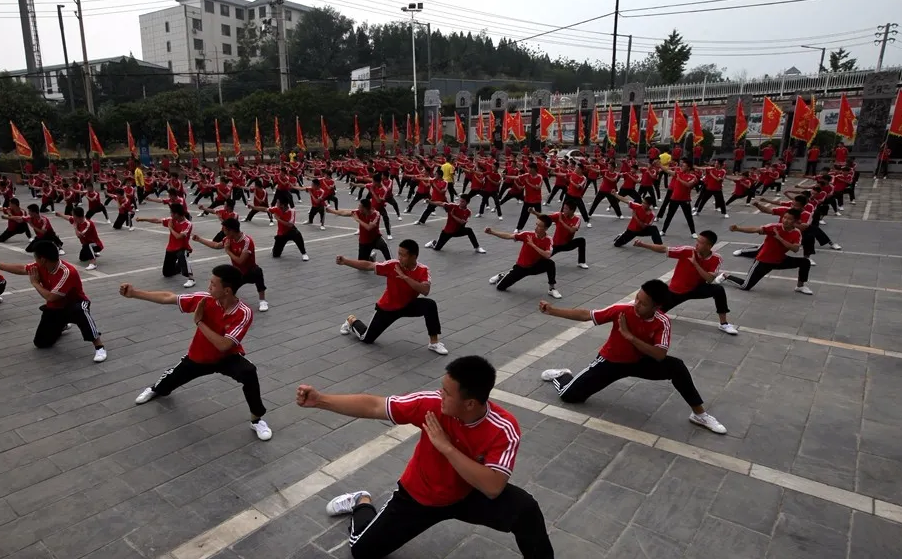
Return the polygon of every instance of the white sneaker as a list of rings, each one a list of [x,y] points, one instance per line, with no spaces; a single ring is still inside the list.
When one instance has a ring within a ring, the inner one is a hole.
[[[500,273],[493,276],[489,279],[489,283],[492,285],[498,284],[497,283],[502,279],[503,275],[503,274]]]
[[[351,326],[346,319],[342,324],[340,328],[340,334],[343,335],[348,335],[351,331]]]
[[[620,220],[626,219],[625,218],[625,217],[622,213],[621,215],[616,217]]]
[[[612,208],[611,207],[607,207],[605,210],[606,212],[610,212]]]
[[[111,225],[112,223],[108,218],[106,221],[106,224]]]
[[[513,232],[513,234],[517,234],[521,231],[519,229],[515,229]]]
[[[809,295],[813,295],[813,291],[808,287],[804,285],[803,286],[794,288],[794,291],[804,294]]]
[[[540,376],[541,376],[541,380],[548,382],[560,377],[565,374],[571,374],[571,369],[549,369],[543,371]]]
[[[730,215],[726,213],[725,213],[723,214],[722,215],[723,219],[729,219],[730,217]]]
[[[661,231],[660,236],[662,237],[666,236],[666,231]]]
[[[393,236],[391,235],[387,235],[387,239],[389,240],[393,240]]]
[[[830,248],[837,251],[841,251],[842,249],[842,248],[839,244],[835,243],[831,243]]]
[[[60,249],[58,252],[59,255],[62,256],[66,254],[64,250]]]
[[[475,250],[476,253],[481,254],[486,254],[486,250],[481,247],[477,247]]]
[[[197,217],[204,217],[204,212],[202,211],[197,213]]]
[[[691,237],[694,239],[697,239],[698,238],[698,234],[696,233],[692,233]]]
[[[838,206],[838,210],[841,211],[845,211],[843,206]]]
[[[183,285],[183,287],[188,288],[194,287],[196,285],[196,281],[193,279],[188,279]]]
[[[134,226],[131,226],[127,229],[131,232],[133,232],[135,230]]]
[[[854,200],[852,200],[851,203],[852,205],[856,205],[856,201]]]
[[[732,252],[733,256],[737,256],[738,257],[742,255],[742,250],[736,250]]]
[[[264,300],[259,302],[258,310],[261,312],[266,312],[270,309],[269,308],[268,302]]]
[[[377,261],[376,260],[377,254],[376,250],[372,250],[369,256],[369,260],[373,262]]]
[[[725,427],[714,417],[706,412],[700,415],[693,413],[689,416],[690,422],[700,425],[718,434],[725,434],[727,431]]]
[[[152,387],[147,387],[139,394],[135,400],[135,403],[138,405],[143,404],[151,400],[156,397],[156,393],[153,391]]]
[[[827,224],[825,220],[820,220],[819,223],[820,225],[825,226]]]
[[[270,221],[268,225],[268,226],[272,227],[274,224],[274,222]]]
[[[71,323],[67,323],[63,329],[63,332],[66,332],[70,330],[73,326],[73,324]]]
[[[751,203],[747,203],[749,202],[745,203],[745,206],[751,206]]]
[[[722,273],[716,276],[712,281],[713,284],[718,285],[723,284],[726,279],[726,274]]]
[[[695,216],[699,215],[698,214],[698,210],[697,209],[693,209],[692,211],[692,215]]]
[[[482,218],[483,216],[483,214],[481,213],[477,213],[479,214],[475,215],[475,218]]]
[[[659,222],[659,218],[657,217],[655,217],[654,220],[654,222]]]
[[[302,261],[309,261],[309,259],[310,259],[308,254],[304,253],[303,255],[302,253]]]
[[[272,437],[272,431],[264,420],[260,419],[255,423],[250,423],[250,428],[255,431],[259,440],[264,441],[270,440]]]
[[[808,258],[810,266],[815,267],[813,266],[817,266],[816,262],[811,258],[810,257]]]
[[[2,297],[0,297],[0,303],[4,302],[3,301]]]
[[[340,495],[334,498],[327,504],[326,509],[327,514],[331,516],[338,516],[352,513],[354,508],[362,497],[371,497],[370,493],[366,491],[359,491]]]
[[[95,270],[97,267],[95,263],[90,263],[86,268],[86,270]]]
[[[435,240],[430,240],[432,241],[428,241],[424,246],[426,248],[434,248],[436,245],[437,244]]]
[[[589,269],[589,265],[586,263],[579,263],[578,266],[579,268],[584,269]]]
[[[727,323],[718,325],[718,329],[730,335],[738,335],[738,331],[733,324]]]
[[[498,216],[498,220],[501,221],[503,221],[503,216]]]
[[[561,293],[555,288],[550,288],[547,294],[556,299],[561,299],[562,297]]]
[[[447,355],[449,352],[442,342],[436,342],[435,344],[431,343],[427,345],[427,349],[436,353],[440,355]]]
[[[321,231],[325,231],[326,229],[327,228],[323,225],[321,225],[320,228]]]
[[[842,216],[842,212],[840,211],[836,211],[834,215],[840,217]]]
[[[587,229],[588,228],[592,228],[592,224],[588,222],[586,222]]]
[[[107,357],[107,353],[105,348],[100,348],[95,350],[95,354],[93,360],[96,363],[100,363],[106,361]]]

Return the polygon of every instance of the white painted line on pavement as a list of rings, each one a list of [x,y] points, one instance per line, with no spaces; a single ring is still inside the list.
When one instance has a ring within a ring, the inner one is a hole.
[[[806,283],[855,289],[895,293],[902,293],[902,289],[881,287],[877,286],[871,286],[856,284],[851,284],[818,280],[810,280]],[[797,277],[792,277],[769,274],[763,279],[772,279],[797,282]],[[736,274],[745,276],[746,272],[724,270],[721,272],[732,275]]]
[[[867,201],[867,202],[861,219],[867,221],[869,218],[872,205],[872,201]]]

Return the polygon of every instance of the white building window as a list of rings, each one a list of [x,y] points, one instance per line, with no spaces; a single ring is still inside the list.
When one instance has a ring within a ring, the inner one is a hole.
[[[203,31],[203,27],[201,19],[192,18],[192,28],[195,30],[199,31]]]
[[[265,18],[266,16],[266,8],[267,7],[263,6],[259,8],[259,17],[261,18]]]
[[[171,52],[171,43],[170,41],[166,41],[166,50],[167,52]]]
[[[292,20],[292,14],[291,10],[287,9],[284,10],[285,14],[285,17],[286,21],[291,22]]]
[[[231,35],[231,28],[229,25],[223,24],[221,26],[221,33],[223,36],[230,37]]]
[[[205,0],[204,5],[206,14],[207,13],[211,13],[211,14],[215,12],[214,6],[214,2],[210,0]]]
[[[230,15],[230,9],[228,5],[224,4],[220,4],[220,15],[224,17],[229,17]]]
[[[194,39],[193,42],[194,50],[203,51],[204,49],[204,43],[202,39]]]
[[[236,7],[235,10],[235,18],[239,20],[244,20],[244,9]]]
[[[223,43],[222,46],[222,54],[225,55],[231,55],[232,53],[232,45],[228,43]]]
[[[249,8],[248,11],[248,20],[254,20],[255,18],[255,13],[256,13],[254,8]]]
[[[168,33],[170,32],[170,26],[168,21],[167,20],[164,24],[165,32]]]
[[[167,61],[167,66],[170,71],[172,71],[173,67],[171,59],[170,61]]]
[[[205,60],[203,59],[197,58],[199,59],[195,59],[195,64],[196,70],[200,71],[204,71],[205,69]]]

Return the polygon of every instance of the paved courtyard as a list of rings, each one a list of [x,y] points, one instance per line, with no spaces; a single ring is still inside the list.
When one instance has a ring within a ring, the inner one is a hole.
[[[167,230],[145,223],[132,233],[99,226],[106,247],[97,272],[81,272],[111,358],[99,366],[91,362],[92,348],[73,331],[51,350],[37,351],[31,344],[40,299],[23,277],[11,276],[0,314],[0,557],[39,559],[348,558],[346,520],[326,517],[324,505],[334,494],[365,487],[380,505],[394,486],[419,435],[417,430],[296,407],[294,389],[301,381],[329,392],[401,393],[438,385],[444,363],[458,355],[483,354],[500,370],[494,398],[516,415],[524,435],[513,479],[539,499],[558,558],[668,558],[881,559],[902,556],[902,349],[902,202],[900,181],[860,180],[858,202],[824,228],[845,250],[819,249],[811,278],[812,298],[792,292],[794,276],[779,271],[748,293],[727,288],[732,320],[741,330],[736,338],[718,332],[712,301],[691,302],[674,309],[672,354],[686,360],[710,411],[729,429],[722,437],[688,423],[688,408],[669,384],[632,380],[620,381],[581,405],[562,404],[537,375],[548,367],[579,369],[590,362],[609,330],[547,317],[536,310],[547,289],[543,278],[527,278],[506,293],[495,292],[486,279],[514,263],[518,246],[478,232],[487,225],[513,229],[520,206],[508,203],[505,221],[486,218],[470,221],[489,254],[474,255],[465,239],[455,239],[439,254],[424,249],[420,260],[430,266],[449,357],[427,352],[423,320],[401,320],[370,347],[338,334],[338,325],[349,312],[369,316],[385,280],[334,264],[335,254],[356,255],[354,222],[328,215],[327,231],[301,225],[312,260],[304,263],[291,245],[279,261],[267,254],[274,231],[260,217],[245,230],[256,239],[272,310],[258,314],[244,345],[258,369],[273,440],[260,443],[250,429],[241,387],[226,377],[208,376],[138,408],[133,398],[184,354],[194,327],[174,309],[120,298],[118,283],[183,292],[180,280],[159,275]],[[598,308],[630,297],[642,281],[670,273],[673,261],[635,248],[613,249],[611,239],[627,225],[604,214],[580,233],[589,240],[589,270],[577,269],[575,253],[556,255],[562,305]],[[500,559],[519,556],[512,536],[453,522],[435,527],[393,555],[397,558]],[[730,255],[756,237],[726,231],[728,222],[755,226],[772,220],[739,204],[727,222],[709,208],[696,224],[717,231],[726,269],[744,273],[751,261]],[[405,214],[389,246],[408,236],[424,243],[437,235],[444,217],[419,227]],[[221,254],[195,244],[194,265],[201,289],[212,266],[227,261]],[[0,261],[27,262],[22,237],[0,246]],[[664,241],[673,245],[693,243],[679,215]],[[72,260],[77,260],[74,234],[64,221],[54,221]],[[209,239],[219,228],[212,218],[195,218],[195,230]],[[143,206],[139,216],[162,216],[162,207]],[[253,289],[241,293],[257,309]],[[342,191],[342,208],[352,204]]]

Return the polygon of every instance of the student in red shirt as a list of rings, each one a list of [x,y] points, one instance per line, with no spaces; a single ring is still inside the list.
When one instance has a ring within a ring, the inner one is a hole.
[[[248,205],[249,209],[261,212],[267,212],[277,220],[277,229],[272,250],[272,258],[280,258],[285,247],[289,241],[294,242],[301,254],[302,261],[309,261],[309,257],[306,251],[303,236],[297,228],[295,223],[296,217],[296,212],[294,208],[289,207],[289,201],[283,197],[276,201],[276,206],[268,208],[260,206]]]
[[[500,165],[496,160],[490,170],[482,174],[483,186],[478,193],[481,197],[480,207],[476,217],[481,217],[485,210],[488,200],[491,200],[493,204],[492,210],[497,214],[499,220],[503,220],[501,205],[499,199],[499,191],[503,180],[500,171]]]
[[[538,173],[536,163],[529,163],[529,172],[520,176],[524,189],[524,197],[520,215],[515,232],[521,231],[526,224],[530,214],[528,209],[533,208],[538,212],[542,212],[542,186],[543,182],[542,178]]]
[[[820,156],[820,148],[815,145],[808,149],[807,156],[806,165],[806,169],[805,174],[810,176],[816,174]]]
[[[308,192],[310,199],[311,207],[308,216],[308,225],[312,225],[314,218],[318,215],[320,219],[320,230],[325,230],[325,208],[327,204],[327,193],[322,187],[321,182],[318,178],[314,178],[310,187],[300,187],[304,190]]]
[[[28,276],[32,285],[45,302],[41,307],[41,317],[33,339],[34,346],[40,349],[51,348],[70,324],[76,324],[81,332],[84,340],[93,343],[95,350],[93,361],[98,364],[108,358],[99,332],[90,311],[91,302],[84,292],[79,274],[75,266],[59,259],[60,253],[53,243],[45,240],[37,242],[33,248],[34,264],[10,264],[0,263],[0,272]]]
[[[701,232],[694,246],[669,247],[662,244],[650,244],[637,239],[633,245],[662,254],[677,261],[669,286],[670,295],[669,300],[660,310],[665,313],[686,301],[713,298],[720,321],[719,330],[731,335],[737,335],[738,331],[729,321],[727,317],[729,311],[726,294],[722,285],[714,284],[714,279],[718,276],[722,262],[721,256],[712,250],[717,241],[717,235],[713,231],[707,230]]]
[[[681,209],[688,225],[692,238],[697,238],[691,207],[691,190],[699,180],[693,172],[692,164],[688,160],[683,159],[679,170],[666,169],[665,172],[672,176],[669,205],[661,233],[664,236],[677,209]],[[658,218],[664,213],[664,204],[659,211]]]
[[[425,244],[425,248],[431,248],[437,251],[441,250],[449,239],[459,237],[467,236],[476,253],[485,254],[485,250],[481,248],[473,230],[467,226],[467,222],[472,213],[468,208],[468,204],[474,195],[473,191],[460,195],[457,205],[449,202],[441,203],[430,202],[430,204],[440,205],[448,214],[448,219],[437,240],[430,241]]]
[[[657,227],[652,224],[655,218],[654,208],[652,207],[653,198],[649,196],[642,199],[642,203],[636,203],[631,199],[617,195],[613,195],[618,199],[625,204],[632,210],[633,215],[625,231],[614,238],[614,247],[621,247],[636,237],[650,236],[654,244],[661,244],[661,237]]]
[[[806,286],[810,269],[809,259],[802,257],[792,257],[787,255],[788,251],[797,252],[801,247],[802,235],[797,226],[801,218],[801,212],[796,209],[790,209],[783,214],[780,222],[759,227],[741,227],[734,224],[729,229],[733,232],[764,235],[765,239],[755,255],[755,261],[745,278],[722,272],[713,282],[721,285],[726,279],[737,285],[744,291],[750,290],[772,270],[799,269],[796,291],[807,295],[813,295],[812,290]]]
[[[585,238],[575,236],[580,227],[581,219],[576,213],[577,205],[572,199],[565,199],[559,212],[555,212],[547,215],[555,225],[554,234],[552,238],[552,256],[561,252],[578,251],[578,267],[582,269],[590,268],[586,262],[586,243]],[[537,217],[543,215],[531,210],[532,214]]]
[[[378,275],[386,278],[386,290],[375,305],[375,313],[369,325],[351,315],[341,324],[340,333],[345,336],[353,331],[364,344],[371,344],[395,321],[403,317],[424,317],[429,338],[427,349],[441,355],[448,355],[448,350],[439,339],[441,329],[437,306],[434,300],[428,298],[431,288],[431,278],[428,267],[418,262],[419,246],[414,240],[408,239],[399,242],[397,258],[378,263],[364,259],[349,259],[340,255],[336,257],[336,264],[350,267],[362,271],[373,271]]]
[[[877,165],[874,176],[875,179],[880,178],[885,179],[888,173],[889,161],[892,154],[892,151],[885,141],[879,148],[877,158]]]
[[[267,312],[269,307],[266,297],[266,287],[262,269],[256,264],[255,245],[254,240],[248,235],[240,231],[240,221],[236,218],[228,218],[221,223],[223,237],[221,241],[205,239],[196,234],[192,235],[192,240],[199,242],[204,245],[215,250],[224,249],[231,262],[242,274],[241,285],[252,284],[256,286],[259,299],[259,311]]]
[[[391,259],[388,247],[378,227],[381,220],[381,214],[374,210],[370,199],[364,199],[359,202],[357,210],[336,210],[326,207],[326,212],[335,215],[354,218],[358,225],[358,260],[366,260],[375,261],[375,255],[377,250],[381,252],[386,261]]]
[[[218,373],[233,379],[240,383],[252,417],[250,428],[255,431],[259,439],[265,441],[271,439],[272,431],[262,418],[266,411],[262,400],[256,366],[247,359],[241,342],[246,335],[253,321],[253,311],[237,297],[237,292],[242,283],[242,274],[235,266],[224,264],[213,268],[207,292],[190,293],[179,295],[164,291],[145,291],[137,289],[130,284],[121,284],[119,292],[122,297],[166,305],[176,305],[182,313],[190,313],[197,328],[186,355],[175,367],[166,371],[154,385],[146,388],[137,397],[134,403],[141,405],[155,398],[168,396],[174,390],[200,377]]]
[[[715,209],[719,208],[724,219],[729,218],[723,196],[723,182],[726,177],[726,172],[723,159],[716,159],[713,167],[709,167],[705,169],[704,182],[704,188],[697,199],[693,211],[693,215],[700,214],[708,200],[713,197],[715,202]]]
[[[551,259],[553,247],[552,238],[547,235],[547,230],[552,224],[551,218],[545,215],[537,215],[534,232],[525,232],[509,233],[496,231],[491,228],[485,228],[486,233],[505,240],[511,240],[522,243],[517,261],[509,271],[496,274],[489,279],[489,283],[496,286],[497,291],[504,291],[525,277],[546,273],[549,287],[548,294],[557,300],[563,297],[556,288],[556,271],[555,262]]]
[[[744,139],[742,145],[737,146],[734,150],[733,174],[739,174],[742,170],[743,162],[746,154],[744,146],[745,142]]]
[[[527,559],[551,559],[554,555],[539,505],[530,494],[509,482],[520,443],[520,429],[516,419],[507,411],[488,399],[497,377],[494,368],[482,356],[467,356],[453,361],[446,367],[440,390],[385,397],[366,394],[348,395],[322,394],[309,385],[298,386],[296,402],[300,407],[325,409],[351,417],[368,418],[415,426],[422,430],[416,447],[398,483],[398,487],[378,514],[368,491],[356,491],[335,497],[325,507],[329,515],[352,515],[350,533],[351,555],[355,557],[379,558],[387,556],[427,529],[447,519],[454,519],[473,525],[481,525],[514,535],[522,555]]]
[[[761,152],[762,164],[765,166],[770,164],[775,154],[775,150],[772,144],[766,141],[761,147]]]
[[[56,216],[66,219],[69,223],[73,225],[76,235],[81,244],[81,248],[78,259],[82,262],[89,262],[86,270],[94,270],[97,268],[96,259],[99,253],[103,250],[104,246],[100,239],[94,222],[86,218],[84,209],[80,207],[73,208],[73,216],[68,216],[63,213],[55,212]]]
[[[9,207],[0,209],[3,217],[7,219],[7,228],[0,235],[0,243],[4,243],[12,237],[19,234],[25,234],[27,239],[31,239],[32,235],[28,225],[25,212],[20,206],[20,201],[16,198],[11,198]]]
[[[695,386],[690,373],[683,361],[668,354],[671,340],[671,321],[661,309],[669,303],[670,292],[667,285],[659,279],[644,282],[632,303],[615,304],[599,310],[557,308],[545,301],[538,303],[541,313],[556,317],[583,322],[591,321],[596,325],[613,324],[607,340],[592,363],[574,376],[569,369],[549,369],[540,374],[543,381],[553,381],[562,401],[568,403],[582,403],[614,382],[629,377],[651,380],[669,380],[692,410],[688,421],[702,426],[718,434],[726,434],[726,428],[705,410],[702,399]]]
[[[135,221],[153,223],[161,225],[169,230],[169,238],[165,252],[162,270],[163,276],[168,278],[180,274],[187,278],[184,287],[189,288],[196,286],[189,258],[191,251],[190,240],[193,226],[191,221],[186,218],[186,211],[183,205],[177,204],[169,205],[170,217],[166,218],[148,218],[138,217]]]
[[[28,223],[34,231],[35,236],[24,249],[28,253],[32,253],[37,243],[41,241],[48,241],[54,244],[58,251],[59,255],[66,255],[62,248],[63,242],[56,233],[49,218],[41,215],[37,204],[30,204],[27,208],[27,217],[10,217],[15,221],[24,221]]]
[[[595,197],[588,213],[594,215],[596,209],[601,202],[606,200],[609,204],[608,211],[612,208],[619,219],[623,219],[619,204],[617,201],[618,197],[617,190],[617,184],[621,176],[619,172],[610,167],[601,175],[602,181],[599,192]]]
[[[264,186],[262,180],[258,178],[253,180],[253,203],[248,205],[250,209],[244,220],[246,222],[250,222],[255,215],[260,212],[251,208],[255,207],[253,206],[268,208],[270,207],[268,196],[268,192]],[[269,226],[274,226],[274,221],[272,215],[267,213],[269,220]]]
[[[839,142],[839,144],[835,147],[834,152],[834,165],[845,166],[848,159],[848,149],[843,142]]]

